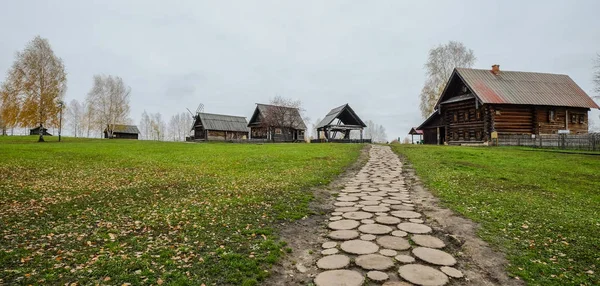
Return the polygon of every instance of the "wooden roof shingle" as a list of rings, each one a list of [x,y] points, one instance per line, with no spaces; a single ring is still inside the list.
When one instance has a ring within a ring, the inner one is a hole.
[[[114,133],[133,134],[139,134],[140,132],[137,126],[135,125],[129,125],[116,124],[112,125],[112,132]],[[107,128],[103,131],[106,132],[108,128]]]
[[[199,113],[196,121],[199,119],[206,130],[224,131],[247,132],[249,131],[247,124],[246,118],[241,116],[235,116],[218,114],[204,113]],[[195,121],[194,125],[196,125]]]
[[[344,105],[334,108],[319,122],[316,128],[322,128],[329,125],[338,117],[345,125],[354,125],[359,126],[366,127],[366,125],[358,116],[354,111],[348,104],[344,104]]]

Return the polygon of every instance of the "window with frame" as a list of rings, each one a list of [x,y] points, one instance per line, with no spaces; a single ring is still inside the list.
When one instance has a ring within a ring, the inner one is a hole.
[[[458,120],[458,112],[453,112],[453,122],[457,122]]]
[[[577,123],[578,121],[577,117],[579,116],[576,114],[571,114],[571,123]]]
[[[555,110],[554,109],[550,109],[548,112],[548,122],[552,123],[555,122],[556,118]]]
[[[581,114],[580,116],[579,114],[579,124],[584,124],[585,122],[585,114]]]
[[[282,134],[282,130],[280,128],[276,128],[275,130],[275,134],[280,135]]]
[[[465,110],[464,115],[464,121],[467,122],[469,121],[469,116],[470,112],[469,110]]]
[[[479,120],[481,119],[481,112],[478,108],[478,110],[476,110],[476,119]]]

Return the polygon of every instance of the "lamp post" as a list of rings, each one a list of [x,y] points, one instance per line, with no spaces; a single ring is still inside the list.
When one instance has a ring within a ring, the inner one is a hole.
[[[61,138],[62,124],[62,119],[63,105],[64,105],[63,101],[59,101],[60,109],[59,124],[58,141],[61,142]]]

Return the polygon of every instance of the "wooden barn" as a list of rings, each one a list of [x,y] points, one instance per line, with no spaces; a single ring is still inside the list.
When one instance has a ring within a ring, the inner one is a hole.
[[[39,135],[40,131],[40,127],[38,125],[38,127],[30,129],[30,135]],[[52,136],[52,134],[48,133],[47,130],[49,129],[45,128],[42,128],[43,134],[45,136]]]
[[[305,140],[305,136],[306,126],[298,109],[296,108],[263,104],[257,104],[257,105],[248,125],[251,131],[251,139],[260,139],[279,142],[296,142]]]
[[[140,132],[137,126],[135,125],[124,125],[116,124],[112,126],[112,137],[109,138],[109,126],[107,126],[103,132],[104,134],[104,138],[115,139],[133,139],[137,140]]]
[[[498,65],[494,65],[491,70],[456,68],[453,72],[435,107],[435,112],[417,128],[424,131],[424,143],[429,144],[476,144],[489,142],[494,134],[529,134],[533,135],[565,133],[580,134],[588,132],[588,113],[591,108],[600,108],[568,75],[513,71],[501,71]]]
[[[323,134],[324,136],[323,141],[330,142],[362,142],[363,138],[363,129],[367,127],[365,124],[348,104],[344,104],[344,105],[334,108],[317,124],[316,128],[319,134]],[[360,132],[360,140],[351,140],[350,134],[354,130]],[[316,138],[313,142],[320,142],[321,136],[319,135],[320,138]],[[342,138],[338,138],[338,134],[341,134]]]
[[[245,117],[227,115],[204,113],[198,113],[195,118],[192,129],[194,134],[193,135],[193,140],[208,141],[242,140],[248,139],[249,129],[247,126],[247,122]]]

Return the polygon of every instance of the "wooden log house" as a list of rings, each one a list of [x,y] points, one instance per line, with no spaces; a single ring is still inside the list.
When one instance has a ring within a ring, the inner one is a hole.
[[[193,133],[193,140],[200,141],[216,141],[239,140],[247,140],[249,131],[247,124],[246,117],[226,115],[205,113],[197,113],[194,119],[194,122],[192,127]]]
[[[250,128],[250,138],[252,139],[265,140],[277,142],[299,142],[305,140],[305,136],[306,126],[298,108],[294,108],[264,104],[257,104],[254,112],[247,126]]]
[[[600,109],[598,105],[567,75],[513,71],[500,71],[499,65],[494,65],[491,70],[456,68],[453,72],[435,107],[435,112],[416,129],[424,130],[424,144],[476,144],[489,142],[495,134],[529,134],[533,135],[565,133],[578,134],[588,133],[588,113],[591,108]]]

